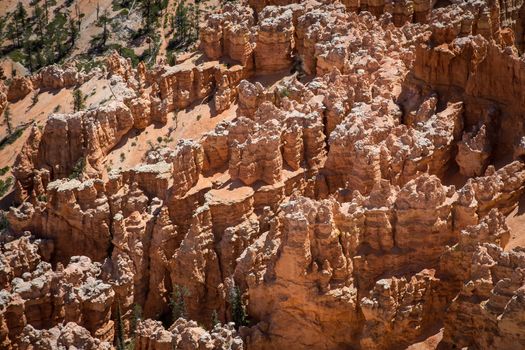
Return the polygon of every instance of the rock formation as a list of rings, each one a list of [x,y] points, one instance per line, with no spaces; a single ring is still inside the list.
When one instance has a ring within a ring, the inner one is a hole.
[[[524,64],[520,54],[523,44],[521,3],[457,0],[450,3],[423,1],[250,1],[226,4],[203,19],[197,52],[181,54],[174,66],[137,64],[113,51],[104,58],[102,66],[87,73],[70,64],[46,67],[31,77],[19,77],[0,87],[0,111],[9,103],[20,109],[30,92],[61,91],[102,80],[109,98],[75,113],[50,113],[44,126],[32,125],[11,169],[15,180],[14,200],[0,235],[0,347],[8,349],[106,349],[123,345],[142,350],[181,349],[403,349],[431,337],[446,348],[517,349],[525,346],[523,298],[523,233],[519,230],[525,184]],[[118,153],[137,141],[129,162],[112,163]]]

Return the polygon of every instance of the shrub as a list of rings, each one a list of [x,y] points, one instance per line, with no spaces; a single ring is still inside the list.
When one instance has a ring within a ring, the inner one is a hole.
[[[32,97],[32,106],[34,106],[38,103],[39,99],[39,95],[37,91],[35,91]]]
[[[1,141],[0,139],[0,150],[4,149],[7,145],[13,144],[23,133],[23,132],[25,129],[25,127],[21,128],[18,128],[16,131],[2,139]]]
[[[0,168],[0,176],[2,176],[6,174],[10,169],[10,167],[8,166],[4,166],[6,167]]]
[[[0,231],[2,231],[9,228],[9,223],[5,214],[3,211],[0,211]]]
[[[0,197],[2,197],[8,192],[12,185],[14,181],[13,182],[13,177],[8,177],[5,181],[0,179]]]
[[[69,179],[80,179],[81,176],[85,168],[86,163],[84,157],[81,157],[76,163],[70,175],[69,174]]]

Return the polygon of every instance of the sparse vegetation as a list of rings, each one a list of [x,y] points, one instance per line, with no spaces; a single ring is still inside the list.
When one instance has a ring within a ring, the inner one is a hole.
[[[239,288],[237,286],[233,286],[230,291],[229,299],[231,311],[231,318],[235,325],[237,329],[242,326],[248,325],[248,318],[245,306],[242,301],[242,295]]]
[[[73,90],[73,108],[74,112],[82,111],[85,107],[85,102],[86,98],[81,90],[77,88]]]
[[[10,167],[9,166],[5,166],[2,168],[0,168],[0,176],[2,176],[6,174],[10,169]]]
[[[187,319],[187,311],[186,307],[185,298],[190,296],[189,290],[185,286],[174,285],[172,296],[170,301],[170,305],[172,312],[172,322],[175,322],[177,319],[182,318]]]
[[[288,88],[284,87],[281,90],[280,88],[279,94],[281,98],[288,97],[290,96],[290,92]]]
[[[173,51],[184,50],[189,48],[198,39],[199,31],[200,7],[199,1],[194,4],[186,4],[186,0],[182,0],[176,5],[175,14],[170,17],[171,30],[175,33],[173,37],[169,42],[168,47],[169,55],[173,55]]]
[[[126,350],[125,343],[125,331],[124,324],[122,318],[121,312],[120,303],[121,302],[117,301],[115,309],[115,346],[117,350]]]
[[[10,107],[8,104],[7,107],[5,109],[3,114],[4,118],[4,123],[6,126],[8,135],[10,135],[13,133],[13,129],[11,115]]]
[[[97,15],[97,21],[96,25],[102,29],[102,33],[93,37],[91,41],[92,49],[101,52],[105,51],[107,42],[110,38],[111,32],[109,29],[109,25],[111,24],[111,19],[109,13],[106,8],[101,15]]]
[[[220,321],[216,310],[213,310],[211,318],[211,322],[212,328],[216,325],[220,323]]]
[[[81,157],[75,164],[71,173],[69,176],[69,179],[80,179],[82,175],[85,168],[86,162],[84,157]]]
[[[9,223],[6,216],[5,212],[1,211],[0,212],[0,232],[4,230],[9,228]]]
[[[5,180],[0,179],[0,197],[2,197],[9,191],[11,187],[14,182],[13,177],[9,177]]]
[[[103,64],[100,60],[86,59],[82,59],[77,62],[76,66],[77,70],[83,72],[88,73],[92,71],[92,70],[96,68],[100,68],[104,65]]]
[[[39,99],[39,95],[38,91],[35,91],[32,96],[31,101],[31,106],[35,106],[38,103]]]
[[[130,335],[134,337],[136,330],[138,322],[138,321],[142,319],[142,308],[139,304],[135,303],[134,305],[133,303],[133,311],[131,320],[130,325]]]
[[[8,145],[13,144],[23,133],[26,127],[19,127],[12,133],[1,140],[0,141],[0,150],[1,150]]]
[[[75,13],[70,12],[67,7],[55,8],[51,17],[49,7],[56,5],[56,0],[43,0],[43,8],[38,0],[30,3],[31,9],[30,15],[22,2],[18,3],[13,13],[9,13],[0,21],[0,40],[3,36],[13,44],[4,47],[4,53],[15,61],[25,65],[32,73],[47,65],[61,62],[75,47],[76,41],[79,35],[81,21],[84,16],[79,10],[79,6],[75,6]]]

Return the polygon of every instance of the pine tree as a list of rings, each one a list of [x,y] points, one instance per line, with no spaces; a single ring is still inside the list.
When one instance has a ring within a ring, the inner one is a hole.
[[[145,28],[144,28],[146,33],[150,33],[151,29],[152,19],[152,12],[153,14],[152,8],[153,4],[152,0],[144,0],[143,3],[143,10],[144,8],[143,18],[145,22]]]
[[[77,19],[78,33],[80,33],[81,29],[82,18],[85,16],[83,15],[85,14],[81,13],[80,8],[78,4],[78,2],[76,2],[75,5],[75,14]]]
[[[96,25],[103,28],[103,30],[100,41],[100,47],[105,48],[107,41],[109,38],[110,32],[109,34],[108,26],[110,22],[109,13],[107,9],[105,9],[102,15],[103,16],[100,16]]]
[[[11,118],[11,114],[10,107],[8,104],[4,111],[4,121],[6,125],[7,129],[8,135],[11,135],[13,131],[12,123]]]
[[[27,31],[26,29],[24,32],[22,43],[23,41],[23,50],[26,56],[26,62],[28,66],[30,72],[34,72],[33,59],[33,52],[32,43],[30,39],[30,37],[32,33],[29,27]]]
[[[182,318],[187,319],[187,313],[185,301],[185,298],[191,295],[186,287],[182,287],[178,285],[175,285],[174,288],[171,300],[170,301],[170,305],[172,309],[172,322],[175,322],[177,319]]]
[[[182,0],[177,6],[175,14],[175,20],[176,34],[180,43],[186,43],[188,37],[188,33],[190,26],[188,15],[188,8],[185,4],[185,0]]]
[[[33,17],[36,23],[36,33],[40,43],[40,45],[42,45],[44,41],[44,35],[45,27],[46,23],[44,10],[37,3],[33,9]]]
[[[248,323],[247,315],[245,306],[242,302],[242,296],[240,290],[237,286],[233,286],[230,291],[230,297],[231,317],[233,322],[234,322],[237,329],[242,326],[246,326]]]
[[[44,0],[45,19],[45,21],[46,25],[47,24],[49,20],[49,7],[53,5],[54,1],[50,0]]]
[[[197,40],[199,35],[200,27],[199,28],[200,22],[200,2],[196,1],[194,5],[193,21],[194,39],[195,40]]]
[[[16,9],[13,16],[14,33],[13,33],[17,47],[22,47],[22,37],[24,30],[24,29],[26,22],[27,12],[21,2],[18,2]]]
[[[77,112],[85,108],[85,98],[81,90],[77,88],[73,92],[73,106],[74,112]]]
[[[134,304],[133,307],[133,311],[131,323],[130,328],[131,335],[134,336],[135,334],[138,323],[138,321],[142,319],[142,309],[140,305],[138,304]]]
[[[216,325],[220,323],[220,321],[216,310],[213,310],[211,318],[211,323],[213,328]]]
[[[79,30],[77,24],[77,22],[70,14],[68,15],[69,19],[69,36],[72,49],[75,45],[76,40],[79,34]]]
[[[116,349],[119,350],[125,350],[125,339],[124,341],[125,335],[124,326],[121,313],[120,307],[120,303],[118,300],[117,303],[115,311],[115,335]]]

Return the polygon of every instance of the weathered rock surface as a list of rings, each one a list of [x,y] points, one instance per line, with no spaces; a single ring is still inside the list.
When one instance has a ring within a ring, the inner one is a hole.
[[[182,349],[202,349],[239,350],[244,348],[242,339],[239,337],[232,324],[222,326],[219,324],[214,326],[211,331],[207,331],[199,326],[193,321],[186,321],[180,317],[167,331],[160,322],[149,319],[138,323],[135,339],[135,349],[143,350]]]
[[[200,32],[200,50],[174,66],[133,64],[113,51],[104,60],[104,67],[88,73],[77,72],[73,65],[47,67],[32,77],[18,77],[0,88],[0,108],[21,102],[31,91],[69,89],[100,78],[109,83],[112,100],[74,114],[51,114],[42,129],[34,124],[14,163],[15,202],[6,215],[9,227],[0,233],[0,347],[18,349],[107,349],[122,341],[137,349],[382,349],[405,348],[434,334],[445,348],[518,349],[525,346],[523,327],[523,233],[518,230],[525,185],[524,71],[523,58],[522,2],[492,2],[366,1],[268,0],[227,3],[217,12],[206,16]],[[133,166],[106,169],[111,154],[139,134],[151,145]],[[210,108],[209,118],[191,124],[168,124],[179,110],[188,116],[198,107]],[[168,141],[159,136],[157,146],[146,135],[164,127],[176,138]]]

